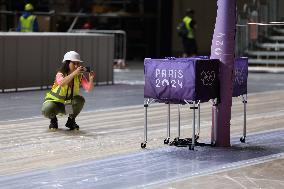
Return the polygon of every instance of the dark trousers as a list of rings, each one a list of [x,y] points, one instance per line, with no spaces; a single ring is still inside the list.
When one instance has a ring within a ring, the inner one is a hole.
[[[56,115],[60,115],[60,114],[64,115],[65,113],[65,107],[63,103],[61,103],[50,101],[46,101],[48,102],[43,103],[42,110],[42,114],[47,118],[52,119],[56,117]],[[84,105],[85,101],[85,100],[82,96],[78,95],[76,96],[74,96],[72,101],[73,113],[72,115],[69,115],[70,117],[75,118],[81,111]]]
[[[182,42],[183,41],[184,54],[185,52],[187,55],[188,56],[197,55],[197,46],[196,41],[193,37],[192,39],[187,38],[183,38]]]

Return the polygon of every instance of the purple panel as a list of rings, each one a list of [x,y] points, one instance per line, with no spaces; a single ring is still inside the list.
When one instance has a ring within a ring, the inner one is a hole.
[[[153,98],[158,100],[174,102],[183,102],[184,99],[189,100],[195,100],[195,65],[197,60],[193,59],[171,59],[173,60],[165,59],[144,59],[144,73],[145,77],[144,96],[146,98]]]
[[[210,59],[212,60],[206,59],[202,59],[204,60],[198,60],[196,66],[196,84],[195,88],[196,94],[196,98],[197,100],[206,101],[219,97],[219,90],[220,92],[219,85],[219,62],[221,62],[217,59]]]
[[[233,96],[236,97],[245,94],[247,94],[247,87],[248,69],[248,58],[246,57],[240,57],[242,58],[237,58],[235,59],[234,70],[233,90]]]
[[[213,60],[197,58],[180,58],[176,59],[144,59],[144,73],[145,77],[144,98],[151,98],[159,100],[162,102],[184,103],[184,100],[195,100],[207,101],[210,99],[215,98],[219,96],[219,80],[218,76],[219,72],[219,60]]]

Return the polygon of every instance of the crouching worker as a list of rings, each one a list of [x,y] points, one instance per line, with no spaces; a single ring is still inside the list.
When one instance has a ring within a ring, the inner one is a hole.
[[[65,126],[71,130],[79,130],[79,126],[76,124],[75,119],[82,109],[86,100],[81,96],[79,94],[80,85],[88,92],[92,91],[94,87],[93,79],[94,81],[94,72],[86,69],[85,67],[81,66],[82,62],[78,53],[74,51],[70,51],[65,54],[60,68],[56,75],[55,81],[53,85],[51,90],[46,95],[45,100],[42,107],[42,114],[46,117],[50,119],[49,129],[55,130],[59,128],[58,127],[57,114],[69,114],[69,116]],[[84,72],[88,72],[89,77],[89,81],[85,78]]]

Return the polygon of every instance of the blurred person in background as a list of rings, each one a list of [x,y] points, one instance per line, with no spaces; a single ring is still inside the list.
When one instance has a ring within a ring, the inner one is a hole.
[[[181,36],[184,50],[183,57],[187,57],[196,56],[197,54],[197,45],[195,37],[196,23],[196,22],[194,19],[194,10],[193,10],[189,8],[186,11],[186,15],[182,20],[182,26],[180,27],[184,27],[185,31],[186,31],[184,35]]]
[[[19,19],[18,25],[16,31],[21,32],[39,32],[39,28],[38,23],[36,16],[32,14],[34,8],[32,4],[28,3],[29,4],[26,4],[24,8],[24,12]]]
[[[89,68],[81,66],[82,61],[79,54],[74,51],[70,51],[65,54],[60,68],[56,75],[54,83],[51,90],[46,94],[44,102],[42,108],[42,113],[45,117],[50,119],[49,129],[54,130],[58,129],[58,121],[56,116],[59,115],[69,114],[69,116],[65,126],[71,130],[79,130],[79,126],[76,124],[75,119],[81,111],[84,105],[85,101],[84,97],[79,95],[80,86],[81,84],[86,92],[92,91],[94,87],[94,72]],[[88,81],[84,73],[87,73],[89,77]]]

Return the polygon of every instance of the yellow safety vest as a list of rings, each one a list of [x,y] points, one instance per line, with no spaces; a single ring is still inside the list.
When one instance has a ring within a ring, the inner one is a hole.
[[[77,96],[79,94],[79,90],[82,77],[82,74],[78,75],[80,76],[76,75],[74,78],[73,95],[71,98],[72,88],[72,87],[68,85],[61,86],[61,88],[57,83],[56,85],[56,81],[55,81],[51,90],[47,93],[45,98],[45,102],[50,101],[58,102],[63,103],[67,100],[69,100],[73,98],[73,96]],[[68,91],[68,95],[67,95],[67,91]],[[67,96],[66,98],[66,94]]]
[[[24,18],[22,15],[20,18],[21,28],[21,32],[33,32],[33,28],[34,22],[36,18],[36,16],[32,15],[28,16],[27,18]]]
[[[183,19],[183,21],[185,24],[185,26],[188,31],[187,38],[192,39],[194,38],[194,35],[193,28],[191,28],[190,24],[192,20],[193,19],[187,16],[186,15]]]

